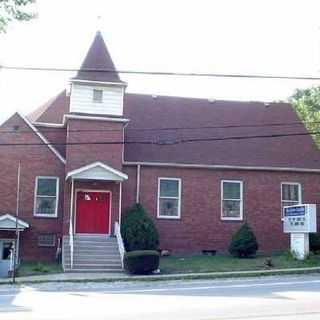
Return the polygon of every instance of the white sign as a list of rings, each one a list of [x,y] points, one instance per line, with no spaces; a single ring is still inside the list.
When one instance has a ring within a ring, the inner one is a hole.
[[[316,221],[316,204],[303,204],[301,205],[288,206],[283,208],[283,229],[285,233],[313,233],[317,232]]]

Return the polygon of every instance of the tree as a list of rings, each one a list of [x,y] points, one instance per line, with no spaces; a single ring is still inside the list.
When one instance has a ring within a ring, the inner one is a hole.
[[[6,31],[8,24],[14,20],[23,21],[28,21],[32,19],[36,16],[35,14],[27,11],[27,6],[33,3],[35,3],[35,0],[0,0],[0,33],[6,32]]]
[[[232,238],[231,242],[229,246],[229,251],[231,255],[242,258],[250,257],[255,255],[257,250],[258,250],[258,244],[255,236],[252,230],[248,224],[249,223],[244,223],[232,237]]]
[[[320,131],[320,87],[312,87],[305,89],[300,89],[296,90],[294,94],[289,98],[289,100],[299,117],[304,123],[306,127],[309,132],[315,132]],[[320,135],[312,135],[313,138],[318,146],[320,146]]]
[[[128,210],[126,214],[123,218],[121,225],[121,232],[126,250],[128,251],[141,250],[155,250],[158,248],[159,240],[159,236],[156,228],[153,222],[146,213],[143,207],[139,204],[135,204]]]

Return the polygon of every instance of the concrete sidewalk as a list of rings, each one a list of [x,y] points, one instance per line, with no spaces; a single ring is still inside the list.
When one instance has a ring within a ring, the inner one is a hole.
[[[204,273],[171,274],[157,274],[137,276],[129,275],[125,273],[63,273],[40,275],[17,277],[15,282],[18,284],[33,283],[60,282],[105,282],[128,281],[157,281],[180,280],[207,279],[227,278],[246,277],[264,276],[271,275],[294,274],[320,273],[320,267],[311,267],[309,268],[272,269],[253,271],[214,272]],[[9,277],[4,279],[0,279],[0,284],[8,284],[13,281]]]

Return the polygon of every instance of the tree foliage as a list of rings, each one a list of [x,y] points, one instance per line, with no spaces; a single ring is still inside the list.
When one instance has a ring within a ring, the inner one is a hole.
[[[30,12],[27,10],[29,5],[35,3],[35,0],[0,0],[0,33],[2,33],[6,31],[8,24],[14,20],[23,21],[28,21],[32,19],[36,16],[34,13]]]
[[[159,240],[159,236],[156,228],[153,222],[146,213],[143,207],[139,204],[135,204],[128,210],[126,214],[123,218],[121,225],[121,232],[126,250],[128,251],[141,250],[155,250],[158,248]]]
[[[296,90],[294,94],[289,98],[290,103],[292,104],[299,117],[304,123],[309,132],[316,132],[320,131],[320,87],[312,87],[305,89],[300,89]],[[320,146],[320,135],[312,135],[313,138],[318,146]]]
[[[258,250],[258,244],[255,236],[252,230],[249,225],[245,222],[232,237],[231,243],[230,243],[229,247],[229,251],[231,255],[242,258],[250,257],[255,255],[257,250]]]

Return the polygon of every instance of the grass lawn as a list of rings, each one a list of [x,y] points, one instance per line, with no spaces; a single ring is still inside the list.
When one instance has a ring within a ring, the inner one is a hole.
[[[176,256],[162,257],[160,261],[160,269],[162,274],[183,273],[215,272],[228,271],[262,270],[269,270],[281,268],[313,267],[320,266],[320,255],[311,255],[306,261],[299,261],[294,259],[288,254],[281,254],[283,255],[270,256],[259,256],[255,258],[241,259],[229,256],[208,256],[204,255],[190,256]],[[267,258],[271,258],[274,267],[268,267],[265,263]]]
[[[61,264],[54,263],[50,263],[30,262],[22,262],[19,267],[18,272],[18,276],[26,276],[33,275],[50,274],[59,273],[63,272]]]

